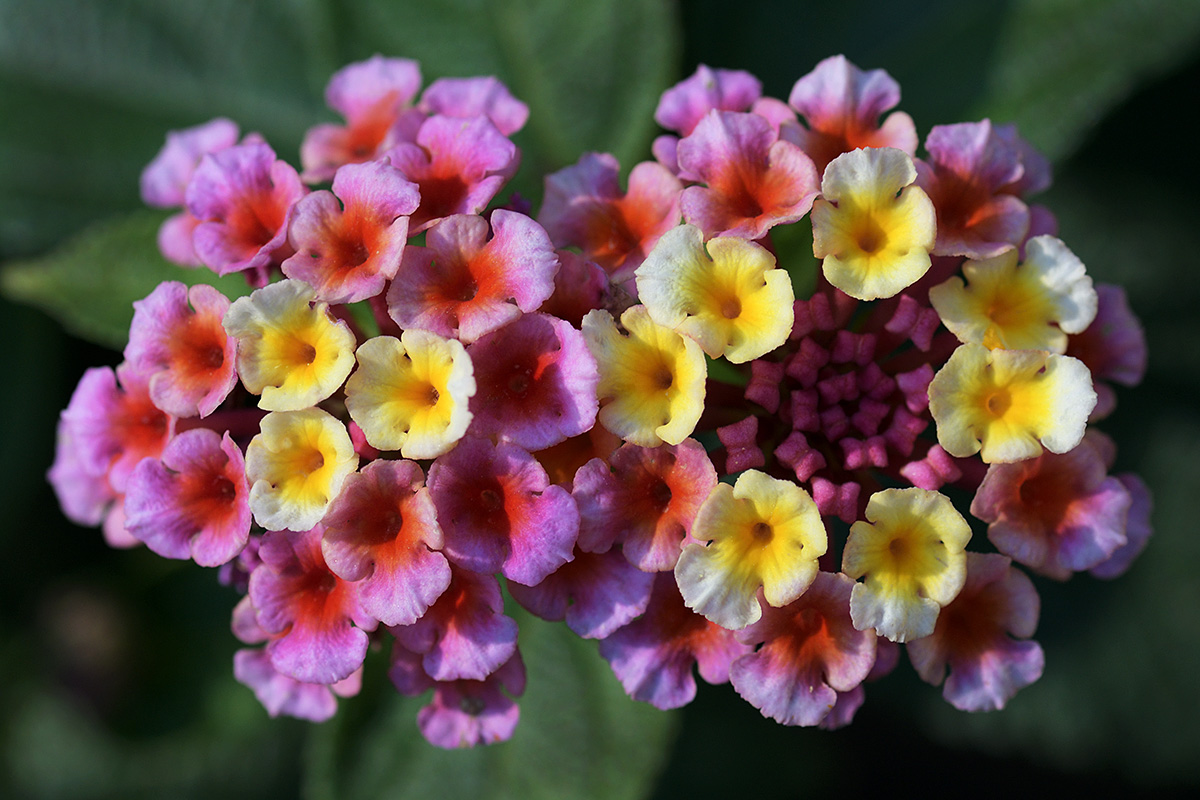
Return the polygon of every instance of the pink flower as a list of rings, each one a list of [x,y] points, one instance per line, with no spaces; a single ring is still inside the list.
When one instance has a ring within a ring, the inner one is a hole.
[[[935,686],[946,680],[943,695],[955,708],[966,711],[1000,710],[1019,689],[1036,681],[1041,675],[1044,663],[1043,651],[1037,643],[1028,639],[1036,629],[1040,603],[1032,582],[1003,555],[968,553],[966,583],[956,599],[942,609],[933,635],[906,644],[910,661],[922,679]]]
[[[157,407],[177,417],[208,416],[222,403],[239,380],[235,369],[236,341],[227,335],[222,323],[230,304],[229,300],[213,287],[201,283],[190,288],[179,282],[162,282],[146,298],[134,303],[134,315],[124,356],[131,367],[149,376],[149,391],[151,399]]]
[[[291,254],[287,239],[287,218],[291,207],[306,192],[294,168],[278,158],[266,143],[255,142],[230,147],[204,157],[187,189],[187,210],[200,221],[195,230],[194,241],[196,252],[202,262],[220,275],[246,271],[258,286],[266,282],[268,268],[279,264]]]
[[[375,620],[361,610],[355,585],[340,579],[328,569],[321,552],[321,527],[306,532],[270,531],[264,535],[259,554],[262,561],[251,575],[248,595],[256,612],[257,623],[265,633],[273,637],[267,646],[272,666],[279,672],[300,682],[331,684],[347,678],[363,664],[368,642],[366,631],[375,628]]]
[[[509,580],[526,585],[535,585],[571,558],[578,531],[579,515],[572,497],[559,486],[551,485],[543,468],[523,449],[504,442],[494,445],[482,439],[467,437],[430,467],[428,483],[444,533],[444,553],[454,565],[482,573],[502,572]]]
[[[703,118],[691,134],[678,143],[678,157],[681,177],[707,184],[685,188],[680,202],[685,220],[701,229],[707,238],[720,235],[759,239],[773,226],[793,222],[808,213],[819,190],[819,177],[811,160],[799,147],[782,139],[765,119],[755,114],[713,111]]]
[[[747,111],[762,95],[762,83],[749,72],[738,70],[713,69],[701,63],[694,74],[667,90],[662,94],[655,113],[655,120],[663,127],[685,136],[689,135],[710,110]]]
[[[333,178],[332,192],[318,191],[301,198],[295,205],[288,228],[289,241],[296,253],[282,263],[282,270],[287,277],[303,280],[315,288],[318,299],[331,303],[354,303],[382,293],[386,282],[394,277],[400,265],[408,230],[408,215],[415,211],[419,203],[419,190],[396,169],[383,162],[343,165]]]
[[[1134,386],[1141,382],[1146,370],[1148,355],[1146,339],[1141,324],[1130,308],[1124,290],[1114,285],[1101,284],[1096,286],[1099,303],[1095,319],[1083,332],[1068,337],[1066,354],[1081,360],[1090,370],[1098,397],[1097,404],[1090,417],[1091,422],[1110,415],[1116,405],[1116,394],[1108,380],[1125,386]]]
[[[420,206],[410,219],[410,233],[420,232],[436,221],[454,214],[476,214],[482,211],[516,169],[519,160],[517,148],[486,117],[460,118],[436,115],[424,121],[412,142],[401,142],[387,152],[387,159],[420,188]]]
[[[691,702],[697,692],[692,667],[697,666],[702,678],[713,685],[729,681],[730,664],[737,658],[749,652],[751,648],[738,642],[733,633],[685,607],[672,573],[664,572],[656,575],[651,597],[645,615],[600,641],[600,654],[607,660],[629,696],[662,709],[678,708]]]
[[[426,114],[462,118],[486,116],[504,136],[511,136],[523,128],[529,113],[527,105],[513,97],[506,86],[494,76],[464,78],[438,78],[424,91],[417,109]]]
[[[144,458],[131,474],[127,486],[125,509],[127,530],[158,554],[168,558],[185,559],[190,557],[202,566],[218,566],[234,559],[246,544],[250,532],[251,516],[243,455],[227,432],[222,436],[209,429],[199,428],[180,433],[167,444],[160,459]]]
[[[428,230],[425,247],[411,246],[405,250],[402,266],[387,293],[388,313],[402,329],[419,328],[469,343],[527,313],[535,310],[552,294],[558,261],[548,236],[536,222],[522,214],[498,209],[491,216],[492,237],[488,238],[489,221],[475,215],[452,215]]]
[[[613,155],[588,152],[575,164],[546,176],[544,204],[538,218],[558,247],[578,246],[585,257],[602,265],[616,283],[628,280],[661,236],[679,223],[682,183],[662,166],[647,161],[636,165],[630,173],[628,192],[621,192],[618,178],[619,166]]]
[[[422,80],[418,64],[414,61],[377,55],[367,60],[348,65],[333,75],[326,88],[325,97],[328,106],[342,114],[347,125],[321,124],[313,127],[306,134],[301,149],[301,161],[307,182],[318,182],[330,179],[339,167],[346,164],[369,161],[379,157],[388,145],[388,133],[418,93]]]
[[[469,404],[473,417],[470,434],[513,443],[530,451],[540,450],[586,432],[594,426],[598,407],[596,393],[599,376],[595,361],[588,350],[582,334],[566,322],[544,314],[525,314],[515,321],[478,339],[466,350],[475,368],[476,391]]]
[[[344,679],[332,684],[304,683],[277,671],[273,666],[270,655],[263,649],[241,649],[234,654],[234,675],[237,681],[251,689],[271,717],[282,715],[315,722],[322,722],[332,717],[337,711],[337,698],[357,695],[361,687],[361,668]]]
[[[824,59],[809,73],[796,82],[789,97],[789,105],[798,111],[808,125],[807,130],[790,127],[794,140],[812,159],[818,171],[823,173],[827,164],[839,155],[864,147],[890,147],[899,149],[911,156],[915,154],[918,141],[912,118],[902,112],[891,113],[880,126],[878,118],[901,101],[899,84],[883,70],[863,71],[840,55]]]
[[[388,626],[411,624],[421,617],[451,582],[450,566],[441,552],[442,535],[420,466],[411,461],[378,461],[349,476],[323,519],[322,553],[330,570],[344,580],[356,582],[360,604],[366,613]]]

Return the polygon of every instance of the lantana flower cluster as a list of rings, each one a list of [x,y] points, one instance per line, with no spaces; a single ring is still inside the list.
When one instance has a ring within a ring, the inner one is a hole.
[[[390,680],[403,695],[433,694],[416,721],[429,742],[449,748],[506,740],[513,732],[526,677],[510,602],[595,641],[629,696],[665,709],[686,705],[696,694],[693,666],[782,724],[838,727],[851,721],[869,683],[894,669],[902,643],[916,672],[961,710],[998,709],[1043,672],[1034,574],[1063,581],[1078,571],[1109,579],[1125,570],[1149,538],[1150,492],[1134,474],[1111,474],[1116,447],[1092,425],[1114,409],[1113,384],[1136,385],[1146,366],[1145,340],[1119,286],[1095,286],[1080,261],[1058,237],[1052,212],[1027,200],[1050,184],[1050,165],[1009,126],[973,122],[935,127],[920,141],[893,79],[834,56],[797,81],[786,101],[765,96],[752,74],[704,67],[662,95],[652,159],[623,172],[614,156],[595,152],[548,176],[537,215],[518,197],[496,204],[520,157],[510,137],[526,123],[527,109],[496,78],[439,79],[425,88],[416,62],[377,56],[336,73],[325,96],[345,124],[319,124],[306,134],[297,171],[259,137],[222,118],[172,135],[142,176],[146,203],[178,210],[159,231],[162,254],[178,264],[245,276],[249,294],[231,300],[207,284],[163,283],[137,304],[121,365],[87,370],[61,418],[51,480],[70,519],[103,528],[108,541],[211,567],[243,594],[233,613],[234,673],[272,713],[322,721],[360,687],[367,648],[387,643]],[[819,273],[807,298],[795,292],[815,279],[775,254],[773,229],[810,226]]]

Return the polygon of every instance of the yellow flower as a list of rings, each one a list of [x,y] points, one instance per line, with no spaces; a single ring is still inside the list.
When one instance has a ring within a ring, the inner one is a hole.
[[[358,460],[345,425],[319,408],[269,413],[261,421],[260,430],[247,447],[245,465],[247,479],[251,486],[249,503],[256,522],[268,530],[308,531],[319,522],[340,490],[347,476],[357,469]]]
[[[599,369],[598,398],[601,404],[598,419],[605,428],[628,442],[644,447],[655,447],[663,443],[677,445],[691,434],[703,411],[707,369],[703,352],[695,341],[652,321],[645,308],[639,304],[622,313],[621,322],[628,334],[620,334],[611,315],[604,310],[591,310],[582,321],[582,333]]]
[[[893,641],[904,642],[933,634],[939,611],[957,596],[965,580],[965,547],[971,536],[970,526],[946,497],[937,492],[914,488],[886,489],[871,496],[866,508],[866,520],[853,523],[843,554],[842,571],[854,580],[866,576],[865,582],[856,584],[851,594],[850,611],[854,627],[859,630],[875,629],[877,633]]]
[[[822,180],[822,197],[815,201],[812,211],[814,256],[822,260],[823,272],[829,283],[860,301],[891,297],[920,279],[931,266],[929,254],[936,240],[936,219],[933,204],[923,190],[914,185],[916,171],[911,158],[901,150],[890,148],[862,148],[841,155],[828,164]]]
[[[226,313],[223,323],[228,335],[237,339],[237,371],[243,384],[251,393],[261,395],[258,407],[271,411],[287,411],[307,408],[329,397],[342,385],[354,364],[355,337],[347,325],[330,317],[327,303],[314,303],[315,295],[309,284],[296,280],[283,280],[254,291],[250,296],[236,299]]]
[[[769,605],[780,608],[802,595],[815,578],[818,571],[817,559],[827,551],[827,535],[815,503],[805,490],[790,481],[776,479],[756,470],[745,471],[732,486],[718,483],[698,511],[691,532],[692,538],[709,543],[685,545],[674,571],[685,604],[717,624],[736,631],[759,620],[762,611],[756,596],[760,586]]]
[[[665,233],[636,272],[638,296],[655,322],[695,339],[711,358],[725,356],[730,362],[741,363],[760,357],[783,344],[792,329],[794,296],[789,274],[775,267],[775,259],[765,248],[741,238],[717,236],[704,245],[700,228],[685,224]]]
[[[980,452],[983,462],[1014,462],[1039,455],[1044,448],[1059,454],[1078,446],[1097,398],[1088,368],[1076,358],[1034,350],[991,350],[980,344],[964,344],[957,348],[929,385],[930,411],[935,421],[939,443],[951,456],[964,457]]]
[[[400,339],[383,336],[368,340],[359,347],[356,355],[359,367],[346,383],[346,406],[352,418],[362,429],[368,443],[381,450],[399,450],[405,458],[432,459],[450,450],[465,433],[473,416],[467,406],[476,389],[472,362],[461,343],[424,330],[412,329],[403,332]]]
[[[952,277],[929,291],[930,300],[946,327],[963,342],[981,343],[992,349],[1041,350],[1064,353],[1067,346],[1067,334],[1079,334],[1090,325],[1096,314],[1098,302],[1097,294],[1082,262],[1059,240],[1049,235],[1031,238],[1026,246],[1026,260],[1018,265],[1018,253],[1014,248],[989,259],[965,262],[963,269],[968,285],[959,277]]]

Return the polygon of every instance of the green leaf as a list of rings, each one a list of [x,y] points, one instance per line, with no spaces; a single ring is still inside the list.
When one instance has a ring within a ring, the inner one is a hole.
[[[471,800],[589,798],[634,798],[648,795],[664,762],[677,722],[677,716],[628,699],[593,643],[579,639],[561,623],[550,624],[520,612],[520,647],[528,672],[528,690],[520,700],[521,720],[511,741],[465,751],[445,751],[428,744],[417,730],[416,713],[429,699],[400,697],[389,685],[345,702],[334,719],[313,731],[310,741],[306,794],[310,799],[467,798]]]
[[[165,261],[156,248],[156,231],[166,215],[160,212],[143,211],[90,228],[44,258],[7,264],[0,273],[0,291],[8,297],[42,308],[76,335],[119,350],[124,347],[133,313],[132,303],[145,297],[162,281],[174,280],[190,284],[209,282],[231,298],[249,293],[245,279],[237,275],[219,277],[207,269],[185,269]]]
[[[1022,134],[1056,161],[1078,148],[1091,128],[1139,85],[1194,56],[1200,36],[1200,3],[1171,0],[1018,0],[1010,4],[992,54],[989,88],[974,108],[978,115],[986,115],[997,121],[1016,121]]]

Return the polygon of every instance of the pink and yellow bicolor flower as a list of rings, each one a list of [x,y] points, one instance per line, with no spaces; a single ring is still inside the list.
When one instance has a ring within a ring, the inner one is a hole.
[[[763,613],[757,595],[760,588],[767,603],[775,608],[787,605],[804,593],[818,573],[818,558],[827,552],[827,535],[815,502],[805,490],[792,482],[773,478],[756,470],[746,470],[732,487],[723,483],[717,485],[699,509],[690,534],[695,541],[685,546],[674,571],[685,604],[715,623],[735,631],[756,622]]]
[[[701,229],[685,224],[666,233],[636,271],[638,295],[654,321],[696,340],[710,357],[722,357],[739,364],[762,356],[785,342],[793,325],[793,287],[786,271],[776,268],[775,258],[762,246],[737,237],[716,237],[704,243]]]
[[[224,318],[225,331],[237,341],[237,370],[243,384],[251,393],[261,395],[258,407],[270,411],[292,411],[307,408],[327,398],[342,385],[354,365],[355,336],[346,324],[330,317],[326,303],[315,303],[314,290],[301,280],[284,280],[269,285],[233,302]]]
[[[994,257],[977,261],[969,260],[962,266],[967,285],[957,275],[930,289],[929,298],[945,326],[963,342],[979,342],[991,349],[1045,350],[1060,354],[1066,351],[1069,335],[1082,333],[1097,315],[1098,296],[1082,262],[1057,237],[1038,236],[1026,242],[1024,262],[1019,264],[1017,250],[1010,249]]]
[[[822,260],[823,273],[830,284],[857,299],[868,300],[890,297],[919,280],[931,266],[930,253],[937,237],[935,208],[926,193],[914,184],[917,174],[913,161],[907,153],[895,148],[863,148],[840,155],[828,164],[822,180],[822,196],[814,203],[812,214],[814,256]]]
[[[855,584],[850,599],[850,611],[854,626],[858,630],[875,629],[878,634],[896,642],[904,642],[933,634],[939,611],[959,594],[965,579],[965,547],[971,536],[970,527],[948,498],[937,492],[917,488],[886,489],[871,496],[865,509],[866,520],[853,523],[843,554],[842,571],[852,579],[865,578],[865,582]]]
[[[663,443],[677,445],[691,434],[703,411],[707,368],[703,352],[695,341],[653,321],[645,307],[639,305],[628,309],[621,315],[622,334],[609,312],[597,309],[590,311],[582,320],[582,333],[600,371],[597,393],[600,404],[598,419],[605,428],[625,440],[643,447],[655,447]]]
[[[400,450],[405,458],[433,459],[451,449],[465,433],[473,417],[468,402],[477,390],[471,359],[460,342],[424,330],[410,329],[403,332],[400,339],[383,336],[365,341],[356,352],[359,368],[346,383],[346,405],[351,417],[361,427],[370,445],[382,450]]]
[[[357,468],[358,459],[345,425],[318,407],[301,410],[268,413],[261,421],[260,430],[247,447],[245,462],[246,478],[250,485],[250,507],[256,522],[267,530],[310,530],[320,521],[340,491],[345,480]]]
[[[1074,358],[1038,350],[990,350],[982,344],[968,343],[957,348],[929,385],[930,411],[936,424],[939,444],[953,457],[967,457],[979,451],[984,463],[1013,462],[1037,456],[1045,450],[1063,454],[1078,445],[1084,435],[1086,423],[1097,397],[1086,365]]]

